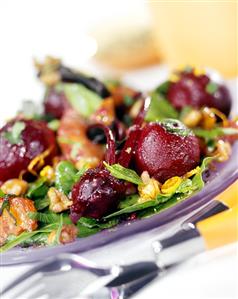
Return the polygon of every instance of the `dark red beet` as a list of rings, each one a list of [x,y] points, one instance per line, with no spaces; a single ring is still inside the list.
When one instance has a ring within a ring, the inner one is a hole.
[[[46,150],[51,148],[51,153],[45,158],[46,163],[50,163],[52,159],[56,154],[57,148],[55,136],[53,131],[48,128],[45,122],[34,120],[13,120],[6,124],[0,131],[0,182],[3,182],[9,179],[18,177],[21,171],[26,170],[28,165],[32,159]],[[24,122],[25,127],[20,136],[20,142],[16,144],[11,143],[4,136],[6,132],[11,132],[13,125],[18,121]]]
[[[187,136],[182,136],[177,133],[173,133],[158,123],[150,123],[143,128],[138,141],[137,150],[135,156],[135,163],[139,172],[146,171],[152,176],[161,182],[163,182],[169,178],[175,176],[181,176],[195,167],[199,164],[200,156],[199,141],[189,130]],[[175,130],[178,124],[182,126],[180,122],[175,122]]]
[[[77,222],[78,219],[83,216],[98,219],[102,218],[106,214],[116,208],[118,203],[125,192],[125,186],[122,182],[111,176],[109,172],[105,169],[101,168],[95,168],[93,169],[89,169],[83,176],[73,187],[72,192],[72,196],[73,204],[71,207],[71,217],[74,222]]]
[[[208,93],[206,90],[208,83],[212,83],[207,75],[201,75],[197,76],[192,72],[183,72],[179,74],[180,78],[177,82],[172,82],[169,87],[167,96],[169,100],[176,109],[181,110],[185,106],[189,105],[198,108],[205,106],[210,107],[216,108],[228,116],[231,108],[231,97],[229,92],[224,85],[218,85],[217,90],[212,93]]]
[[[223,85],[220,85],[217,90],[214,94],[212,98],[212,100],[211,107],[215,107],[226,115],[228,116],[230,112],[231,108],[232,102],[229,90]]]
[[[56,118],[60,119],[62,116],[65,110],[70,106],[64,93],[62,92],[64,91],[57,91],[56,89],[52,88],[47,91],[44,101],[44,110],[45,114],[50,115]]]

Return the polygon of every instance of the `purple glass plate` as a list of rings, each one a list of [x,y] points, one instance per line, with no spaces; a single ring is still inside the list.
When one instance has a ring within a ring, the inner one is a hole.
[[[1,253],[1,265],[6,265],[23,263],[34,262],[41,260],[47,257],[66,252],[81,252],[86,251],[129,236],[158,227],[187,214],[206,204],[213,199],[213,198],[224,190],[238,178],[238,161],[237,157],[238,147],[238,142],[233,147],[232,156],[226,163],[219,163],[214,171],[210,171],[209,176],[206,180],[207,182],[203,190],[191,197],[149,218],[135,221],[129,223],[124,223],[119,225],[115,228],[109,230],[105,230],[89,237],[78,239],[74,242],[66,245],[60,245],[53,247],[25,248],[27,249],[15,248],[5,253]]]

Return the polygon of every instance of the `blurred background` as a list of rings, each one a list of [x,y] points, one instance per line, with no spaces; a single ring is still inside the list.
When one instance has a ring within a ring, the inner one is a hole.
[[[121,77],[141,70],[145,73],[152,70],[151,82],[158,82],[159,74],[156,70],[190,64],[200,67],[208,67],[216,69],[227,78],[233,78],[237,76],[237,1],[192,1],[166,1],[124,0],[18,0],[0,0],[0,35],[1,39],[0,56],[1,103],[7,103],[1,106],[2,115],[9,115],[15,106],[23,99],[37,99],[41,97],[41,87],[36,81],[32,62],[33,58],[43,59],[44,55],[52,55],[60,58],[67,64],[76,68],[102,76]],[[140,83],[143,90],[143,82]]]

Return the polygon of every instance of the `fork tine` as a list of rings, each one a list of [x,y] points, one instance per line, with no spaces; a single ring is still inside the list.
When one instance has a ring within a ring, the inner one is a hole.
[[[19,279],[14,282],[10,285],[4,290],[3,291],[1,295],[1,299],[5,299],[3,298],[9,299],[13,298],[14,299],[18,298],[22,298],[22,294],[27,290],[29,290],[35,286],[37,281],[42,278],[43,274],[39,272],[37,272],[32,275],[33,276],[26,275],[26,277]]]

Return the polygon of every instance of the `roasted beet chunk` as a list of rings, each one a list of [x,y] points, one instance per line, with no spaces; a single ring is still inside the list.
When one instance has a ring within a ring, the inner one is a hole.
[[[49,88],[49,90],[47,90],[44,101],[44,113],[53,117],[56,118],[60,119],[63,115],[66,109],[70,107],[70,106],[65,95],[63,91],[58,91],[54,88]]]
[[[54,132],[47,127],[46,123],[41,121],[31,120],[14,120],[7,123],[0,131],[0,182],[3,182],[11,178],[17,178],[22,171],[27,170],[28,165],[35,157],[48,150],[48,153],[46,153],[44,159],[45,163],[50,163],[52,159],[56,154],[56,149],[57,149],[55,137]]]
[[[124,183],[113,177],[110,174],[106,169],[101,168],[97,167],[99,168],[90,169],[83,175],[79,182],[74,185],[72,191],[72,196],[73,204],[71,207],[71,218],[75,223],[81,216],[87,217],[91,217],[97,219],[101,218],[111,211],[116,208],[119,201],[125,192],[125,187]]]
[[[169,100],[176,109],[180,110],[187,105],[198,108],[206,106],[216,108],[228,116],[231,108],[231,97],[229,92],[225,86],[216,83],[211,81],[207,75],[195,75],[193,70],[190,71],[178,73],[178,81],[170,83],[168,91],[167,96]]]
[[[176,120],[168,120],[167,122],[161,123],[148,123],[143,129],[138,140],[138,144],[135,158],[136,166],[139,172],[146,171],[152,176],[161,182],[163,182],[169,178],[175,176],[181,176],[195,167],[199,164],[200,156],[200,152],[198,139],[182,124]]]

